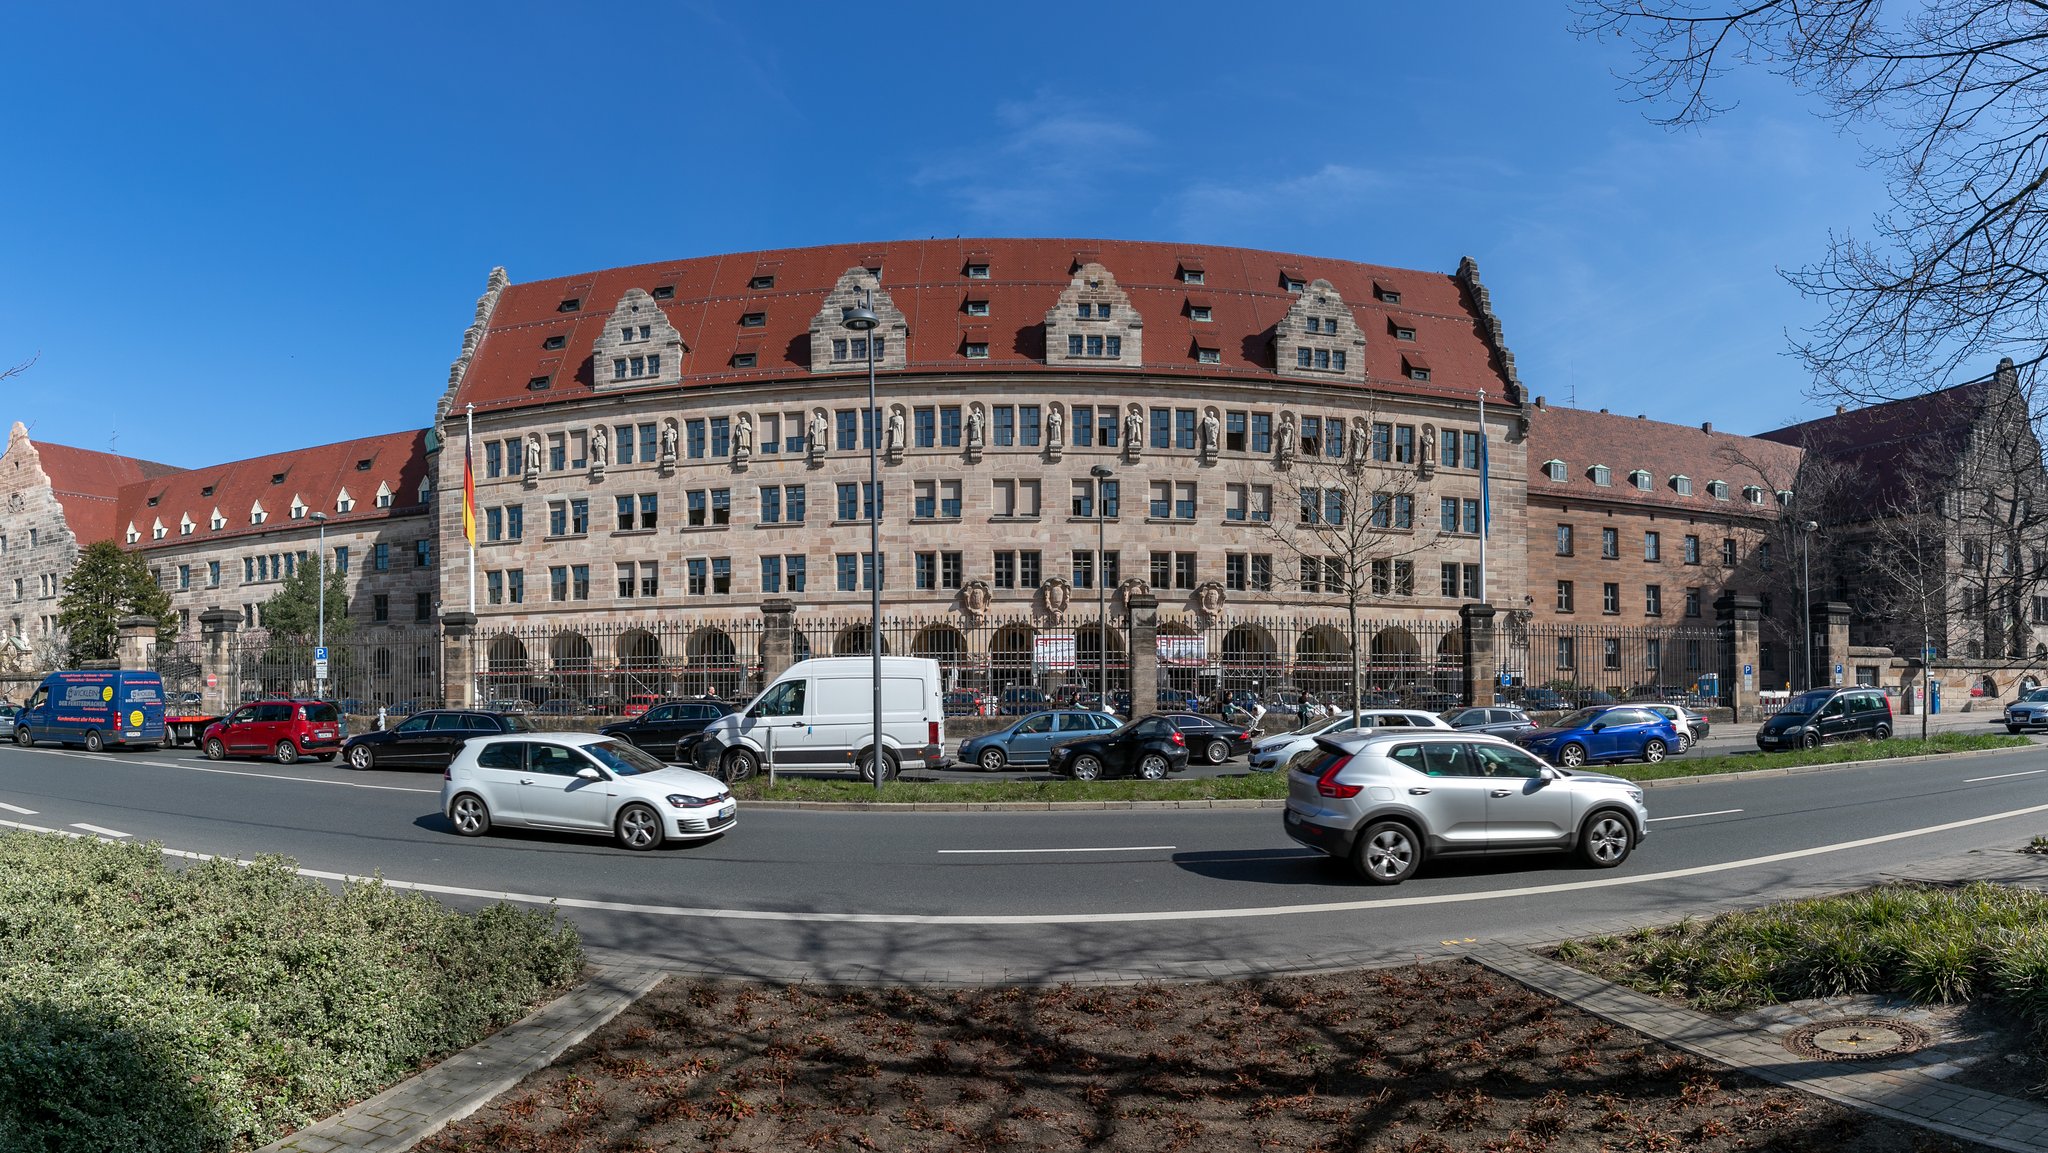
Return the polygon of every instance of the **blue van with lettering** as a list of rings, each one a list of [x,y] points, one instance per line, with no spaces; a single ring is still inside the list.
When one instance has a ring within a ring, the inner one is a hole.
[[[155,748],[165,740],[164,714],[165,696],[160,676],[154,671],[104,670],[59,671],[48,675],[16,714],[15,743],[29,748],[41,740],[81,746],[95,753],[109,746]]]

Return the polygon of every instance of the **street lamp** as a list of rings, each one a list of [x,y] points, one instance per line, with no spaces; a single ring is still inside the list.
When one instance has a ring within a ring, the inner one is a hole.
[[[1099,614],[1098,631],[1100,704],[1107,711],[1109,707],[1109,693],[1107,677],[1108,659],[1107,653],[1108,645],[1106,602],[1107,588],[1106,552],[1104,546],[1104,526],[1107,509],[1106,484],[1115,474],[1109,466],[1097,465],[1090,469],[1090,475],[1095,481],[1095,497],[1098,528],[1098,546],[1095,564]]]
[[[316,613],[316,657],[324,650],[325,556],[324,534],[327,515],[319,510],[309,514],[318,526],[318,542],[315,560],[318,576],[318,589]],[[317,659],[315,663],[316,681],[316,698],[324,699],[325,671]]]
[[[882,720],[882,679],[880,645],[881,580],[879,542],[879,520],[881,509],[881,493],[879,483],[878,445],[881,430],[876,398],[874,339],[870,336],[864,340],[868,373],[868,409],[866,418],[870,471],[869,500],[870,545],[868,574],[871,592],[871,644],[873,683],[873,738],[871,762],[875,787],[878,793],[882,790],[885,772]],[[866,334],[877,328],[879,321],[872,307],[872,289],[867,289],[863,303],[842,309],[842,325],[851,331]]]
[[[1805,633],[1805,676],[1803,688],[1813,689],[1812,664],[1813,639],[1811,630],[1810,613],[1811,601],[1810,570],[1808,556],[1808,538],[1810,533],[1818,529],[1817,522],[1809,520],[1799,523],[1802,564],[1802,620]]]

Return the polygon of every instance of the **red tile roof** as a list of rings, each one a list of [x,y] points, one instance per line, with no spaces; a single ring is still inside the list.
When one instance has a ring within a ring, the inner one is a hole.
[[[295,495],[312,511],[325,511],[330,529],[339,529],[418,511],[418,488],[427,475],[425,430],[410,430],[201,467],[124,485],[119,492],[118,514],[112,517],[114,539],[123,539],[130,523],[142,534],[134,548],[162,547],[275,532],[286,526],[312,527],[310,519],[294,522],[289,511]],[[375,498],[380,485],[388,485],[394,497],[391,508],[377,509]],[[263,525],[250,524],[251,507],[259,500],[268,515]],[[344,488],[355,502],[351,513],[336,512],[337,501]],[[161,541],[152,541],[152,525],[160,519],[168,532]],[[226,520],[222,529],[211,529],[211,513],[217,506]],[[187,515],[195,526],[190,536],[179,535],[180,520]]]
[[[1759,434],[1763,439],[1804,448],[1806,452],[1846,465],[1859,477],[1859,490],[1866,503],[1874,506],[1904,492],[1919,475],[1948,467],[1965,446],[1972,426],[1996,399],[1996,378],[1976,381],[1923,395],[1847,411]]]
[[[67,526],[81,546],[119,537],[120,525],[117,510],[118,493],[123,485],[177,473],[173,466],[59,444],[35,443],[35,449],[58,502],[63,509]]]
[[[1148,326],[1147,371],[1197,377],[1281,381],[1274,373],[1272,331],[1297,297],[1282,287],[1282,274],[1329,281],[1356,315],[1367,338],[1364,368],[1373,387],[1412,394],[1506,399],[1508,386],[1472,296],[1456,275],[1382,268],[1348,261],[1232,248],[1108,240],[965,239],[850,244],[705,257],[598,271],[505,287],[489,320],[487,333],[447,411],[473,403],[481,410],[545,404],[592,394],[591,352],[611,309],[629,288],[673,287],[673,297],[658,302],[687,347],[682,388],[779,379],[809,380],[809,325],[843,272],[857,265],[880,266],[882,285],[909,322],[909,372],[1044,371],[1044,316],[1070,280],[1077,261],[1098,260],[1112,273]],[[1400,314],[1419,320],[1417,343],[1386,338],[1389,307],[1375,298],[1374,282],[1401,284]],[[1401,350],[1426,349],[1433,366],[1432,381],[1409,381],[1400,368]],[[968,324],[990,325],[988,358],[965,360],[963,334]],[[1183,312],[1190,288],[1211,299],[1213,322],[1192,325]],[[990,317],[966,318],[962,300],[989,300]],[[1194,354],[1194,343],[1221,350],[1221,364],[1200,364]],[[766,328],[739,328],[742,312],[765,311]],[[773,289],[749,290],[750,279],[772,265]],[[733,367],[734,354],[751,348],[760,354],[754,368]],[[1190,287],[1178,275],[1191,267],[1204,272],[1204,284]],[[566,349],[550,353],[540,346],[554,334],[567,337]],[[968,279],[967,264],[988,264],[988,279]],[[528,391],[530,378],[552,375],[549,390]],[[570,298],[580,302],[575,312],[560,311]]]
[[[1598,500],[1626,504],[1749,515],[1776,511],[1777,503],[1768,499],[1762,509],[1743,501],[1742,489],[1753,484],[1771,492],[1793,488],[1801,457],[1799,448],[1769,440],[1615,414],[1535,404],[1523,409],[1530,422],[1527,444],[1528,490],[1531,499]],[[1629,482],[1629,473],[1639,469],[1651,473],[1651,489],[1642,492]],[[1599,487],[1589,476],[1594,465],[1608,466],[1612,483]],[[1544,467],[1553,459],[1565,464],[1565,481],[1551,481]],[[1707,484],[1713,480],[1726,481],[1729,495],[1724,501],[1708,494]],[[1677,474],[1690,478],[1693,490],[1690,496],[1678,494],[1671,481]]]

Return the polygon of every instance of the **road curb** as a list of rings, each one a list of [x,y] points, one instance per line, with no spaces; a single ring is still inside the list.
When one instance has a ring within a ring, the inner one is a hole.
[[[1631,782],[1642,788],[1698,784],[1789,776],[1836,770],[1864,768],[1875,766],[1964,759],[2017,752],[2032,746],[2018,745],[2003,748],[1972,750],[1837,762],[1812,765],[1790,766],[1727,773],[1665,778]]]

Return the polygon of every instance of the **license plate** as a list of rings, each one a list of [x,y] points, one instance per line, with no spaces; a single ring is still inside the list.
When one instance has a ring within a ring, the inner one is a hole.
[[[1291,810],[1285,811],[1285,821],[1289,824],[1300,824],[1301,818],[1298,814]]]
[[[718,819],[722,819],[733,816],[736,810],[736,806],[730,803],[720,807],[717,814]]]
[[[331,739],[334,735],[332,731],[316,731],[314,735],[317,739]]]

